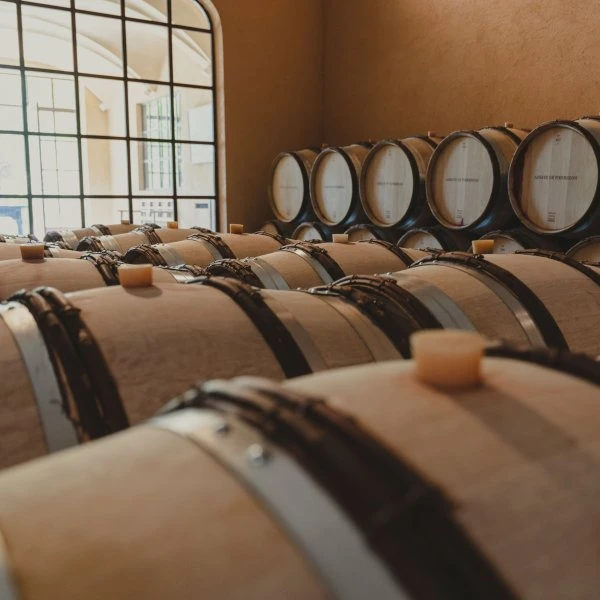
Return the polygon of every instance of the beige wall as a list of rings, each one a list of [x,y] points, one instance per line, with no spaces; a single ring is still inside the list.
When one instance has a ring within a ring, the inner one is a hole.
[[[266,187],[271,161],[280,150],[301,148],[321,140],[322,98],[322,0],[213,0],[221,18],[224,44],[226,155],[226,185],[227,215],[223,215],[223,221],[244,223],[248,229],[256,228],[270,216],[266,196]]]
[[[597,3],[587,0],[505,0],[501,2],[480,0],[323,0],[325,13],[325,81],[324,137],[331,144],[341,144],[360,139],[399,136],[433,130],[444,133],[463,128],[474,128],[511,120],[517,125],[531,127],[542,121],[558,118],[571,118],[600,110],[600,80],[594,76],[600,51],[600,14]]]

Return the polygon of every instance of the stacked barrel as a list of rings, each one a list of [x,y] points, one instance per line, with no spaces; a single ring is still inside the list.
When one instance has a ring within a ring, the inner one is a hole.
[[[451,133],[284,153],[275,160],[269,194],[275,218],[254,234],[233,223],[226,232],[124,223],[49,233],[44,243],[26,239],[0,239],[0,585],[0,600],[135,598],[320,598],[551,599],[595,598],[600,582],[593,531],[600,527],[600,480],[595,473],[600,437],[600,266],[593,255],[598,231],[596,119],[544,125],[530,132],[506,126]]]
[[[347,233],[351,240],[380,239],[419,249],[467,250],[475,239],[492,240],[495,253],[509,253],[521,249],[540,248],[565,251],[579,260],[600,262],[600,193],[598,183],[600,148],[600,117],[584,117],[573,121],[554,121],[529,130],[514,127],[511,122],[474,131],[460,130],[441,138],[431,131],[426,135],[339,147],[328,147],[280,154],[273,163],[268,193],[275,220],[264,225],[299,240],[330,240],[333,233]]]

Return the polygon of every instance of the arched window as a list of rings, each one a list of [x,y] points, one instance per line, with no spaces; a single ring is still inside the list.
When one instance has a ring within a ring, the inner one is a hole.
[[[215,116],[215,42],[210,17],[197,0],[50,0],[37,2],[0,0],[0,232],[44,234],[49,229],[115,222],[128,218],[134,222],[153,222],[163,226],[169,221],[178,220],[182,226],[198,225],[215,228],[217,217],[217,120]]]

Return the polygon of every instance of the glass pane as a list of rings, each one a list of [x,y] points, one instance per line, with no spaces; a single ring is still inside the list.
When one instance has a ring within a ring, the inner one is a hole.
[[[47,9],[31,6],[22,6],[24,34],[24,57],[26,66],[35,67],[41,67],[53,70],[73,71],[73,48],[71,22],[71,13],[60,10]]]
[[[79,198],[33,198],[34,233],[39,239],[43,239],[46,232],[51,229],[64,228],[64,227],[75,228],[81,227],[81,203]]]
[[[76,138],[59,138],[51,136],[40,137],[31,135],[29,139],[32,193],[38,195],[58,194],[71,195],[78,195],[80,191],[78,149]]]
[[[70,0],[35,0],[40,4],[44,4],[49,6],[70,7]]]
[[[126,133],[125,115],[124,86],[123,82],[99,78],[91,78],[81,77],[79,81],[81,117],[81,130],[83,135],[97,135],[104,136],[125,137]]]
[[[131,142],[131,170],[134,195],[145,195],[172,196],[174,191],[172,154],[173,144],[169,142]],[[178,169],[181,173],[181,162]]]
[[[179,195],[186,196],[205,195],[210,196],[215,194],[214,171],[214,146],[187,144],[175,144],[177,155],[181,165],[181,173],[178,179],[177,191]]]
[[[129,211],[127,198],[87,198],[84,200],[85,212],[85,223],[87,227],[96,224],[102,224],[106,225],[119,223],[124,219],[129,219]]]
[[[80,72],[95,74],[115,76],[123,76],[122,25],[118,19],[78,14],[76,23],[77,29],[78,57],[78,68]]]
[[[213,94],[211,90],[198,89],[192,88],[175,88],[176,108],[176,119],[178,116],[180,125],[176,131],[176,139],[190,141],[206,141],[210,142],[214,141],[214,121]]]
[[[20,135],[0,135],[0,195],[22,195],[27,194],[27,182],[25,156],[24,137]]]
[[[212,82],[212,63],[211,34],[188,31],[179,29],[174,29],[172,34],[173,38],[173,60],[174,66],[173,81],[176,83],[211,86]]]
[[[2,32],[0,36],[0,64],[19,65],[19,47],[17,30],[16,7],[14,3],[0,1],[0,21],[3,25]]]
[[[127,148],[127,142],[107,139],[89,139],[83,141],[84,175],[84,194],[89,195],[124,195],[128,193]]]
[[[160,25],[127,22],[128,76],[133,79],[137,78],[156,81],[168,81],[170,77],[168,54],[168,29]]]
[[[0,233],[11,235],[21,235],[29,233],[29,212],[27,200],[22,198],[0,198]]]
[[[171,135],[170,92],[168,86],[140,83],[129,83],[129,101],[130,137],[136,137],[170,139]]]
[[[0,71],[0,129],[18,131],[22,131],[23,127],[22,108],[21,77],[19,72],[6,69]]]
[[[211,29],[210,22],[205,11],[196,0],[180,0],[172,2],[172,24],[207,29]]]
[[[28,126],[29,130],[35,132],[70,134],[76,134],[77,130],[76,119],[76,110],[74,78],[69,76],[54,76],[43,74],[29,73],[26,75]]]
[[[174,220],[173,198],[155,198],[149,197],[147,198],[133,198],[134,218],[135,222],[148,223],[153,223],[165,228],[168,222]]]
[[[167,0],[151,0],[151,2],[137,2],[129,0],[126,0],[126,6],[125,11],[126,17],[161,22],[167,22]],[[178,3],[181,0],[176,0],[174,4]]]
[[[178,220],[180,227],[185,228],[196,226],[216,230],[216,201],[205,199],[178,199]]]
[[[114,15],[121,15],[121,5],[120,0],[76,0],[76,9]]]

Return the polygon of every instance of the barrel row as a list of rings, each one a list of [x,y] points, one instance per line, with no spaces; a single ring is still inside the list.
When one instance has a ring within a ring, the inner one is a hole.
[[[593,531],[600,527],[600,478],[596,476],[600,392],[597,367],[587,358],[566,353],[520,352],[499,347],[487,351],[483,359],[473,340],[452,336],[414,339],[416,361],[393,361],[303,377],[280,384],[261,376],[202,382],[173,400],[158,416],[117,436],[0,473],[0,583],[3,600],[18,598],[99,598],[236,597],[242,588],[246,598],[375,598],[548,599],[595,598],[600,582]],[[457,388],[435,386],[423,374],[459,357],[473,366],[475,381]],[[425,361],[433,344],[437,362]]]
[[[401,227],[406,229],[427,225],[433,218],[446,229],[481,234],[514,226],[518,220],[533,233],[567,239],[578,239],[600,231],[600,117],[588,116],[572,121],[554,121],[540,125],[532,131],[515,128],[511,124],[454,132],[442,139],[432,135],[338,147],[282,153],[274,161],[268,190],[271,209],[277,220],[285,224],[318,221],[331,228],[369,222],[380,228]]]

